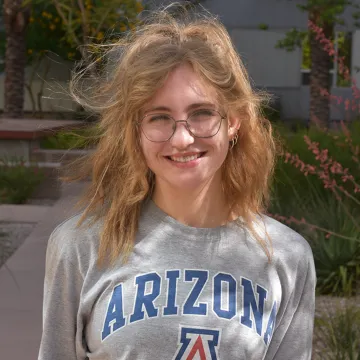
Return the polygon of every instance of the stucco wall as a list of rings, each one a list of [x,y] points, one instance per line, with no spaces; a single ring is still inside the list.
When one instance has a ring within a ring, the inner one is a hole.
[[[249,72],[252,79],[257,86],[288,87],[296,87],[300,86],[300,81],[301,53],[299,48],[292,52],[288,52],[275,48],[276,42],[284,37],[284,31],[265,31],[254,29],[244,29],[239,28],[230,30],[230,34],[237,49],[245,65]]]
[[[75,110],[75,104],[70,100],[68,86],[72,64],[60,61],[55,57],[49,58],[38,66],[34,72],[34,67],[27,67],[25,75],[26,81],[29,85],[31,83],[32,92],[36,98],[43,85],[43,96],[42,101],[43,111],[49,112],[53,111],[58,112],[67,112]],[[4,105],[4,72],[0,76],[0,109],[3,109]],[[31,98],[28,91],[26,89],[25,92],[24,111],[32,111],[32,105]],[[48,68],[47,75],[44,74]]]
[[[211,12],[218,15],[227,28],[237,27],[248,28],[258,28],[258,25],[262,23],[266,24],[273,29],[305,28],[307,27],[307,14],[301,11],[297,8],[297,4],[306,3],[307,0],[203,0],[200,4]],[[351,27],[353,29],[354,22],[352,16],[352,8],[348,7],[344,13],[343,18],[346,24],[347,28]],[[145,2],[154,7],[164,4],[168,4],[174,2],[173,0],[145,0]],[[360,4],[360,0],[354,0],[354,3]]]

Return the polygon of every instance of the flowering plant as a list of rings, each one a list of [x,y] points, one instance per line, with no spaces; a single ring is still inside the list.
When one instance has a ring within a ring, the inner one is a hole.
[[[348,124],[344,121],[340,122],[340,127],[333,129],[324,128],[314,115],[311,119],[311,128],[291,135],[285,140],[285,146],[278,166],[274,188],[274,200],[270,210],[273,217],[294,227],[310,241],[313,249],[318,278],[317,288],[320,293],[339,295],[353,295],[360,290],[360,158],[359,120]],[[360,92],[354,79],[351,79],[352,99],[345,99],[332,95],[325,89],[320,89],[322,96],[327,97],[332,106],[342,106],[351,117],[360,110],[359,104]],[[344,59],[338,55],[334,48],[332,41],[326,38],[321,28],[310,21],[309,29],[316,34],[316,38],[326,52],[338,62],[338,69],[346,79],[350,79],[350,71],[344,64]]]

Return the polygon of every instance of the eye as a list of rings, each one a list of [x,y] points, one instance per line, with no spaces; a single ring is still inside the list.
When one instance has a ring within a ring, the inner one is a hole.
[[[191,116],[203,116],[201,115],[208,116],[214,116],[212,115],[216,114],[213,110],[207,109],[203,109],[199,110],[193,113]]]
[[[210,109],[202,109],[193,113],[190,117],[191,121],[196,121],[196,122],[212,120],[213,119],[219,117],[219,115],[214,111]]]
[[[168,115],[164,114],[155,114],[151,115],[147,115],[146,117],[146,121],[149,122],[167,121],[171,120],[171,119]]]

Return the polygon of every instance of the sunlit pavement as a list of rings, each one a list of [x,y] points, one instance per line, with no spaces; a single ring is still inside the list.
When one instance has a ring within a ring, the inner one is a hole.
[[[0,216],[8,221],[22,221],[27,220],[38,221],[33,231],[19,248],[0,270],[0,360],[37,360],[42,328],[42,304],[46,246],[50,234],[57,225],[73,213],[72,207],[83,188],[83,184],[73,184],[64,186],[61,198],[51,207],[32,206],[19,208],[17,212],[13,207],[9,207],[7,216],[3,210]]]

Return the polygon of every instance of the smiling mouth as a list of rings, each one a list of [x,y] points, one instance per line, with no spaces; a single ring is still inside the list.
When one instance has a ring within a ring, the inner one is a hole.
[[[170,156],[166,156],[166,158],[170,160],[175,162],[179,162],[183,163],[195,160],[204,156],[206,152],[200,152],[200,153],[188,156],[182,156],[184,157],[176,156],[177,157]]]

